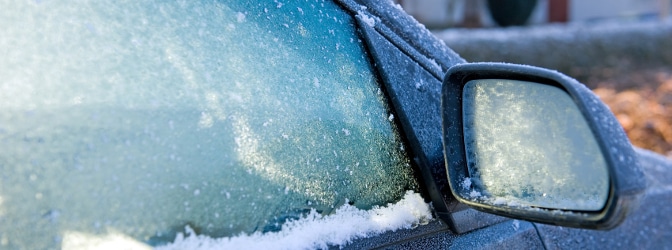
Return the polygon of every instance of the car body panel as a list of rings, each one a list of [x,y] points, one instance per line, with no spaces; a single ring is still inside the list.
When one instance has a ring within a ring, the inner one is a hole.
[[[550,248],[557,249],[594,248],[628,246],[635,247],[648,246],[652,247],[661,246],[670,241],[666,236],[671,231],[672,223],[659,219],[667,214],[666,202],[672,194],[672,161],[649,151],[637,149],[636,154],[640,164],[648,182],[653,183],[646,192],[646,198],[641,200],[641,205],[628,216],[623,225],[609,231],[577,229],[512,220],[478,212],[467,219],[457,220],[453,218],[462,213],[470,214],[472,210],[461,204],[453,202],[451,197],[443,197],[448,209],[447,214],[441,215],[441,207],[435,211],[445,222],[435,222],[417,228],[386,233],[382,235],[353,242],[349,247],[413,248],[484,248],[495,247],[500,248],[504,245],[490,245],[485,241],[496,240],[500,244],[507,242],[517,242],[516,248]],[[421,92],[414,83],[422,80],[435,87],[436,73],[428,72],[417,72],[421,68],[432,72],[431,67],[421,67],[429,61],[436,62],[443,71],[464,61],[444,44],[440,43],[444,48],[436,48],[435,38],[425,35],[428,31],[398,8],[390,3],[375,3],[371,1],[357,1],[363,5],[359,10],[367,10],[377,21],[391,28],[366,27],[360,18],[359,26],[364,37],[371,40],[366,42],[388,90],[393,107],[400,115],[402,127],[411,145],[415,144],[414,152],[417,165],[428,164],[427,168],[437,171],[429,162],[418,162],[416,154],[424,154],[427,159],[432,159],[432,150],[418,149],[420,145],[431,145],[436,138],[418,136],[419,133],[412,123],[425,125],[425,131],[432,131],[433,122],[425,122],[426,116],[418,116],[421,121],[413,121],[412,115],[402,115],[406,112],[433,114],[432,102],[441,102],[430,93],[422,95],[413,92]],[[509,226],[513,227],[514,223],[518,224],[519,229],[535,231],[533,236],[523,233],[507,234],[500,230]],[[460,229],[457,225],[464,225],[466,221],[474,222],[474,218],[485,219],[485,223]],[[602,239],[613,242],[607,245],[589,241],[593,239]],[[396,32],[396,36],[381,34],[389,31]],[[422,57],[408,55],[416,52],[423,53]],[[390,41],[398,38],[404,39],[404,43]],[[340,1],[346,5],[353,4],[349,1]],[[419,109],[408,108],[414,106],[423,106]],[[494,216],[488,220],[483,215]],[[656,219],[660,222],[652,226]],[[390,244],[390,240],[398,240]],[[426,138],[430,141],[421,141]]]
[[[378,236],[357,241],[344,247],[346,249],[370,249],[374,248],[391,249],[538,249],[543,248],[543,243],[540,239],[533,223],[517,220],[509,220],[486,227],[463,234],[454,234],[442,221],[434,221],[427,225],[413,229],[391,232]]]

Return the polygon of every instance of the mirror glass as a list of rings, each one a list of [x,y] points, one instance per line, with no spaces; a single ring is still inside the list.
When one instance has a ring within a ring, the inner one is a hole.
[[[465,86],[463,92],[463,115],[464,137],[470,176],[461,182],[463,190],[468,199],[493,205],[587,211],[596,211],[602,209],[608,197],[609,189],[609,177],[606,162],[598,144],[587,122],[568,93],[557,87],[549,85],[515,80],[487,79],[469,81]]]

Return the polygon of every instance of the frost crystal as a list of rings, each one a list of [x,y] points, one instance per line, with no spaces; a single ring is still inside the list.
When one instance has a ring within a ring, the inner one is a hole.
[[[471,187],[472,183],[471,179],[468,177],[466,177],[461,183],[461,187],[466,190],[467,190]]]
[[[374,27],[376,22],[374,18],[367,15],[361,12],[358,12],[358,15],[362,20],[365,23],[369,26],[372,27]]]
[[[236,13],[236,16],[237,22],[241,23],[244,22],[246,17],[245,14],[244,14],[240,12]]]

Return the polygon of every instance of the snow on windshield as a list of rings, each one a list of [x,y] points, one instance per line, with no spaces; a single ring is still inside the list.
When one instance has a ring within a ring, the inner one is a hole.
[[[187,228],[187,233],[178,235],[174,243],[157,248],[166,250],[173,249],[244,249],[324,249],[334,245],[344,245],[355,239],[378,235],[387,231],[392,231],[403,228],[407,229],[416,226],[427,223],[432,217],[428,204],[424,203],[421,195],[408,191],[402,200],[394,204],[389,204],[385,207],[376,207],[370,210],[362,210],[350,205],[345,205],[336,210],[333,215],[323,216],[313,210],[310,214],[298,220],[287,223],[281,231],[263,234],[257,233],[226,238],[213,238],[197,234],[191,229]]]

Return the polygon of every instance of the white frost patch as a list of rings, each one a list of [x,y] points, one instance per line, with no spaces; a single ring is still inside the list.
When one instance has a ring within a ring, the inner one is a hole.
[[[437,62],[433,59],[429,59],[430,62],[433,67],[439,70],[441,70],[441,68]]]
[[[419,81],[421,82],[416,82],[415,85],[416,90],[420,90],[424,84],[422,80]]]
[[[321,87],[320,86],[320,82],[318,78],[314,77],[313,80],[313,85],[317,88]]]
[[[211,114],[205,112],[201,112],[201,116],[198,123],[199,128],[209,128],[213,126],[214,122],[212,115],[209,115]]]
[[[491,200],[493,201],[491,201],[493,205],[504,205],[508,203],[508,202],[505,198],[501,197],[497,197],[493,199]]]
[[[152,248],[126,235],[118,233],[113,233],[106,235],[97,235],[74,231],[65,231],[63,235],[61,248],[64,249],[126,249],[149,250]]]
[[[325,249],[330,245],[345,245],[356,239],[374,236],[389,231],[393,231],[404,228],[410,228],[419,224],[427,223],[432,217],[429,207],[424,201],[420,195],[408,190],[403,199],[395,204],[390,204],[386,207],[375,207],[369,211],[361,210],[347,204],[338,209],[335,214],[324,216],[318,214],[314,210],[304,218],[284,224],[281,231],[262,234],[257,232],[253,234],[226,238],[211,238],[207,236],[198,235],[190,228],[186,228],[186,235],[181,233],[177,235],[175,242],[169,245],[159,247],[158,249],[311,249],[320,248]]]
[[[391,114],[388,116],[388,119],[391,123],[394,119],[394,116],[395,115]]]
[[[483,195],[479,192],[474,190],[472,190],[469,195],[471,199],[472,198],[478,198],[482,196]]]
[[[512,226],[514,230],[514,231],[518,231],[518,230],[520,227],[520,222],[517,220],[513,220],[512,225]]]
[[[362,21],[368,25],[368,26],[373,27],[375,26],[376,22],[376,20],[372,17],[365,14],[360,11],[359,11],[357,15],[358,16],[362,19]]]
[[[244,22],[246,17],[245,14],[244,14],[240,12],[236,13],[236,18],[238,23],[240,23]]]
[[[513,207],[524,208],[532,208],[530,204],[524,204],[518,201],[518,199],[514,197],[508,196],[504,197],[481,197],[481,201],[492,204],[492,205],[503,206]]]
[[[464,189],[466,190],[470,189],[470,188],[472,184],[471,178],[467,177],[462,181],[460,186]]]

